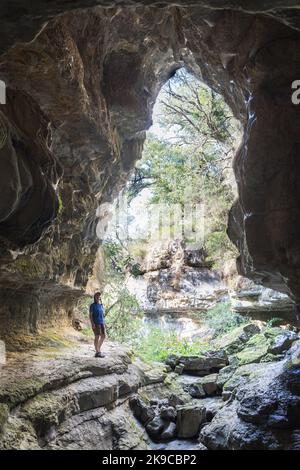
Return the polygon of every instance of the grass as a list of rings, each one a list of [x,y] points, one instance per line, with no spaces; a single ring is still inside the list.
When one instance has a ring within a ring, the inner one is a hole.
[[[215,336],[218,336],[228,332],[237,327],[243,324],[249,323],[249,318],[245,316],[240,315],[232,311],[230,302],[224,302],[216,304],[216,306],[208,310],[204,317],[204,322],[206,326],[215,330]]]
[[[209,344],[203,341],[199,340],[190,341],[186,339],[180,339],[179,335],[174,332],[167,332],[162,330],[158,327],[152,327],[145,336],[137,340],[134,346],[134,350],[136,355],[146,362],[164,362],[170,354],[185,355],[199,355],[201,352],[209,349]]]

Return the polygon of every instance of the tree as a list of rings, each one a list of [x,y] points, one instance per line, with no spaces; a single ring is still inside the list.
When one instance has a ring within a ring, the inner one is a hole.
[[[193,76],[181,70],[169,82],[162,92],[159,104],[158,122],[160,132],[155,134],[149,132],[144,147],[143,156],[136,169],[129,186],[129,194],[132,198],[145,188],[151,187],[152,195],[151,204],[162,202],[170,205],[179,203],[183,215],[185,204],[205,203],[205,243],[209,255],[213,260],[224,259],[224,254],[232,255],[234,249],[226,236],[227,212],[234,199],[234,195],[228,179],[228,174],[231,170],[231,163],[238,132],[237,125],[230,110],[224,101],[222,97],[198,81]]]

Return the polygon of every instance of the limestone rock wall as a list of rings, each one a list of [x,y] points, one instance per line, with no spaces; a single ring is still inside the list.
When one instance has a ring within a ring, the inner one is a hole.
[[[156,245],[149,251],[145,260],[141,267],[144,274],[137,277],[130,276],[127,282],[128,289],[137,297],[142,308],[149,313],[159,314],[168,313],[188,313],[194,310],[207,310],[228,293],[228,288],[223,281],[221,272],[211,269],[204,249],[191,250],[187,248],[182,240],[179,239]]]

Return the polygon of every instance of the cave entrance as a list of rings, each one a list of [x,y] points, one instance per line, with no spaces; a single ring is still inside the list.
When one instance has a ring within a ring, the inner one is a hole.
[[[182,67],[169,80],[162,88],[157,98],[153,114],[153,123],[147,134],[141,159],[137,163],[127,185],[114,205],[114,214],[107,230],[102,247],[104,271],[104,299],[108,306],[108,320],[114,340],[137,344],[143,330],[146,339],[141,348],[151,355],[152,345],[159,339],[161,350],[169,348],[162,339],[179,343],[184,339],[192,349],[194,336],[205,336],[211,328],[212,320],[204,324],[202,314],[217,305],[217,309],[209,317],[217,316],[220,329],[226,329],[228,322],[244,322],[243,318],[231,312],[228,298],[228,279],[236,277],[235,262],[237,251],[226,234],[228,213],[236,196],[236,189],[232,166],[232,160],[241,137],[241,128],[223,98]]]

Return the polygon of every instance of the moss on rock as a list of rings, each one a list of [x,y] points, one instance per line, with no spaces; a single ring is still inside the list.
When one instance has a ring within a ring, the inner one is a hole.
[[[1,434],[5,424],[7,421],[9,414],[9,409],[7,405],[5,404],[0,404],[0,434]]]
[[[0,385],[0,402],[7,404],[11,408],[19,404],[24,402],[28,399],[38,394],[41,390],[44,385],[44,381],[38,378],[34,377],[33,378],[20,380],[20,382],[17,381],[9,384],[9,388],[1,387]]]

